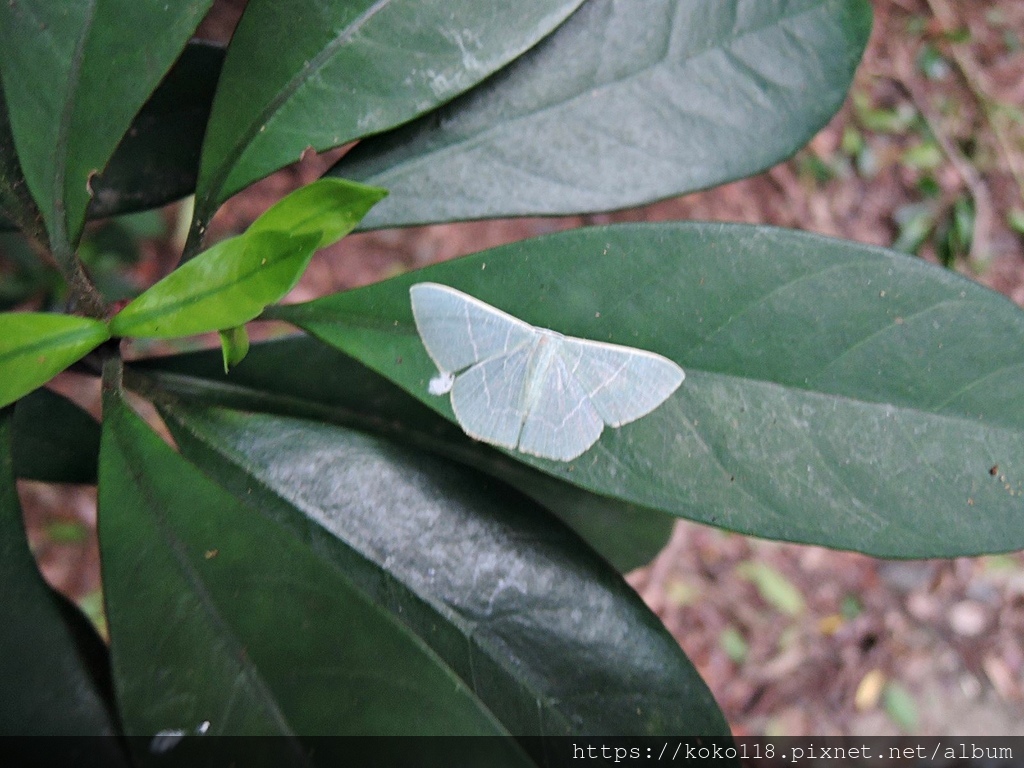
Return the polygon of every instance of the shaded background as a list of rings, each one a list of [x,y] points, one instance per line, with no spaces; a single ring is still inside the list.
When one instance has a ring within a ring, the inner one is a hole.
[[[525,237],[589,224],[694,219],[775,224],[904,250],[961,272],[1024,304],[1024,4],[1016,0],[874,0],[876,25],[850,95],[840,113],[796,157],[756,177],[638,209],[583,217],[490,221],[358,234],[319,254],[288,301],[305,300]],[[705,678],[737,734],[849,734],[1024,735],[1024,558],[1020,554],[956,560],[886,561],[813,547],[775,544],[683,522],[655,563],[627,577],[673,633]],[[19,484],[33,547],[48,579],[102,624],[94,488],[23,482]],[[190,212],[181,204],[91,227],[83,250],[106,292],[128,295],[170,271],[180,252]],[[344,150],[310,156],[227,202],[210,227],[211,242],[241,231],[281,195],[323,173]],[[202,37],[227,40],[245,2],[219,2],[200,30]],[[66,373],[53,386],[99,415],[98,382]],[[204,338],[185,345],[154,344],[129,350],[133,355],[185,349],[213,341]],[[256,338],[283,332],[269,324],[253,333]],[[14,261],[8,253],[0,268],[9,278]]]

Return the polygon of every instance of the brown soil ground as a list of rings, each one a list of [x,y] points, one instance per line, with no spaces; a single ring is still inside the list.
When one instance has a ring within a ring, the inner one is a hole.
[[[817,548],[764,542],[681,521],[666,548],[650,567],[631,573],[629,580],[661,617],[704,676],[737,734],[851,734],[1024,735],[1024,559],[1019,555],[939,561],[894,562]],[[936,221],[946,221],[959,199],[974,210],[974,238],[950,265],[1024,305],[1024,236],[1009,225],[1010,211],[1024,209],[1024,3],[1013,0],[874,0],[877,21],[849,102],[797,157],[753,178],[635,210],[586,217],[494,221],[355,235],[316,259],[291,300],[310,298],[517,239],[588,223],[693,219],[772,223],[880,245],[892,245],[900,235],[898,220],[913,205],[925,203]],[[94,489],[61,489],[25,482],[21,487],[37,551],[49,579],[76,598],[94,599],[99,577],[94,534],[81,541],[56,541],[45,533],[55,521],[79,520],[95,525]],[[284,192],[317,176],[338,152],[277,174],[228,204],[214,224],[223,232],[239,230]],[[92,385],[66,376],[58,386],[96,408],[97,393]],[[146,265],[154,277],[171,266],[175,252],[168,246]],[[938,261],[943,251],[930,239],[919,248],[921,257]],[[899,127],[907,116],[923,116],[928,128]],[[770,574],[771,583],[752,577],[752,566]],[[227,16],[209,27],[231,27]]]

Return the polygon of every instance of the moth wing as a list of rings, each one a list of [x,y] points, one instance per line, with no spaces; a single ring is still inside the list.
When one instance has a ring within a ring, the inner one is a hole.
[[[605,343],[567,337],[562,342],[560,353],[565,365],[605,424],[616,427],[629,423],[649,413],[663,403],[680,385],[685,377],[683,369],[671,360],[649,351]]]
[[[510,352],[474,365],[456,377],[451,393],[451,404],[457,420],[465,432],[475,439],[508,448],[516,448],[525,415],[523,397],[532,347],[524,344]]]
[[[536,339],[537,331],[526,323],[451,287],[434,283],[417,283],[410,288],[411,305],[418,333],[428,353],[441,371],[458,372],[470,366],[507,353]]]
[[[568,369],[562,356],[557,354],[545,370],[534,372],[544,378],[529,385],[537,394],[524,420],[518,446],[520,451],[541,457],[561,461],[571,461],[589,449],[600,437],[605,425],[584,389]]]

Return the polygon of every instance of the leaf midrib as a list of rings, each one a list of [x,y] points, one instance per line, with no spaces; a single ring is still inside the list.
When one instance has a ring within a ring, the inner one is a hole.
[[[67,220],[67,213],[65,201],[66,170],[68,157],[70,156],[71,130],[75,113],[78,106],[78,94],[81,83],[81,76],[85,55],[85,49],[95,17],[96,0],[87,0],[87,7],[85,11],[85,23],[76,42],[70,62],[68,81],[68,88],[59,126],[55,150],[56,154],[53,181],[54,240],[67,241],[70,230]]]
[[[248,280],[261,271],[280,266],[291,259],[299,259],[312,254],[312,250],[307,254],[298,251],[283,254],[278,258],[266,257],[266,263],[255,263],[246,271],[237,275],[234,279],[219,283],[205,290],[201,290],[177,300],[159,304],[150,309],[131,312],[126,320],[116,324],[119,332],[131,335],[131,326],[137,326],[166,315],[179,313],[183,309],[201,302],[207,301]],[[243,322],[247,322],[260,314],[261,308]],[[128,325],[128,332],[123,327],[124,323]]]
[[[279,108],[287,101],[309,80],[318,73],[335,52],[354,38],[368,22],[394,0],[378,0],[361,14],[339,34],[331,40],[281,88],[231,146],[213,175],[208,190],[204,195],[204,199],[216,199],[221,193],[224,184],[236,166],[238,160],[244,155],[255,136],[259,134],[262,127],[268,125]]]
[[[0,366],[11,360],[41,351],[53,350],[53,351],[94,339],[97,346],[109,337],[102,325],[88,327],[68,330],[63,332],[38,338],[31,342],[16,347],[6,352],[0,350]]]

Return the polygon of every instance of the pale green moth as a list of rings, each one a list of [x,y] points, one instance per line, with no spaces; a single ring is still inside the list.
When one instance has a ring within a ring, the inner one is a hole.
[[[469,436],[491,444],[558,461],[571,461],[587,451],[599,438],[605,426],[618,427],[643,417],[663,403],[684,381],[684,371],[669,359],[645,350],[565,336],[553,331],[533,326],[456,289],[435,283],[417,283],[410,288],[412,310],[420,338],[440,373],[430,383],[429,392],[437,396],[451,391],[451,405],[459,424]]]

